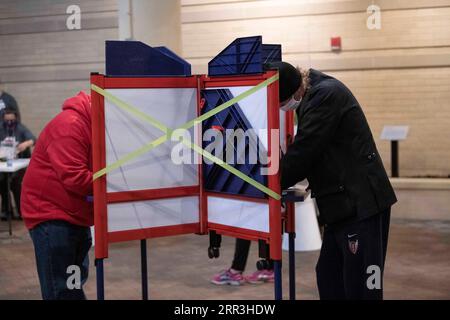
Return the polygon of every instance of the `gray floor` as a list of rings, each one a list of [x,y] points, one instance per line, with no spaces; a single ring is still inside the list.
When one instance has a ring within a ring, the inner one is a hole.
[[[220,259],[209,260],[206,251],[209,239],[205,236],[191,235],[148,240],[149,279],[149,293],[151,299],[273,299],[273,284],[253,285],[247,284],[240,287],[224,286],[220,287],[210,284],[209,280],[214,273],[229,266],[233,253],[234,239],[224,238]],[[385,274],[385,299],[450,299],[450,222],[426,222],[393,220],[390,232],[390,239]],[[0,222],[0,299],[40,299],[40,294],[35,265],[33,245],[21,221],[14,221],[14,234],[11,239],[5,231],[8,225],[4,222]],[[140,250],[138,241],[111,245],[110,256],[105,263],[105,287],[107,299],[140,299]],[[314,269],[319,251],[296,253],[297,273],[297,299],[318,299]],[[95,299],[95,270],[93,266],[93,250],[91,250],[91,269],[90,278],[85,288],[88,298]],[[248,272],[253,271],[257,257],[257,246],[253,243],[248,265]],[[287,268],[284,268],[283,287],[286,299],[288,293]],[[287,261],[286,252],[283,261]]]

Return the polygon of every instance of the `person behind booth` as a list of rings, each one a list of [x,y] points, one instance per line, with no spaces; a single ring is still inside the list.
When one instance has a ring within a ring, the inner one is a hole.
[[[30,233],[34,246],[37,269],[43,299],[86,299],[82,286],[87,279],[89,266],[88,253],[92,242],[90,228],[93,223],[93,204],[87,201],[87,196],[92,194],[91,125],[91,105],[90,96],[81,91],[77,96],[67,99],[64,103],[61,112],[47,124],[40,135],[31,158],[30,164],[23,180],[22,199],[22,215],[26,226]]]
[[[2,125],[0,128],[0,141],[4,141],[6,139],[14,139],[17,144],[16,149],[17,158],[30,158],[31,154],[31,149],[34,144],[36,139],[29,129],[18,121],[17,109],[7,107],[7,108],[2,111],[3,117]],[[22,169],[11,174],[10,181],[10,187],[14,197],[14,201],[16,205],[19,218],[21,217],[20,202],[22,180],[25,173],[26,169]],[[7,199],[7,174],[0,174],[0,188],[2,204],[2,220],[6,219],[6,214],[8,206]]]
[[[234,256],[231,267],[220,272],[213,276],[211,283],[218,285],[231,285],[238,286],[245,283],[258,284],[269,282],[274,282],[273,260],[268,259],[264,269],[258,270],[247,276],[243,274],[245,270],[250,248],[251,244],[251,240],[236,238]]]
[[[288,148],[280,163],[282,191],[305,179],[308,180],[311,196],[315,198],[319,211],[319,223],[324,226],[323,242],[316,268],[318,290],[321,299],[383,299],[383,287],[382,280],[387,246],[391,207],[397,200],[385,170],[370,129],[360,105],[349,89],[339,80],[314,69],[300,70],[285,62],[270,63],[267,68],[279,70],[279,97],[281,109],[285,111],[293,110],[297,113],[298,123],[297,132],[293,142]]]

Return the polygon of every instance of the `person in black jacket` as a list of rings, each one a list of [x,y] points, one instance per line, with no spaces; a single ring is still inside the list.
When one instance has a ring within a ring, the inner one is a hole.
[[[324,226],[323,242],[316,270],[318,288],[321,299],[382,299],[383,295],[382,281],[386,254],[391,207],[397,200],[377,149],[370,129],[361,107],[349,89],[340,81],[314,69],[300,70],[285,62],[270,63],[269,68],[279,70],[280,104],[281,110],[295,110],[298,120],[298,126],[296,136],[280,161],[281,185],[283,190],[307,178],[311,195],[316,201],[319,211],[319,223]]]

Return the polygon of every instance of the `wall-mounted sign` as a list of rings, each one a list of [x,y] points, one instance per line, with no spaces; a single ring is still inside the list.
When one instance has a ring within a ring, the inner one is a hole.
[[[394,126],[386,125],[385,127],[384,125],[380,138],[383,140],[397,141],[401,140],[405,140],[407,137],[409,129],[409,126]]]

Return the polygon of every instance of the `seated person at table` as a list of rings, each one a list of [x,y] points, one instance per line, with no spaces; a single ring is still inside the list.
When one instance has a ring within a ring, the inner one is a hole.
[[[7,109],[11,109],[15,111],[16,111],[17,120],[20,122],[21,119],[20,114],[19,108],[16,100],[13,96],[5,91],[5,84],[3,83],[1,77],[0,80],[0,118],[3,118],[4,111]]]
[[[4,141],[5,139],[14,138],[17,144],[16,149],[17,158],[31,158],[31,148],[34,144],[36,139],[29,129],[18,121],[18,113],[17,109],[7,108],[3,110],[3,123],[0,129],[0,141]],[[13,194],[19,217],[21,217],[20,204],[21,188],[22,182],[26,169],[21,169],[11,175],[10,182],[10,187]],[[7,195],[6,174],[4,173],[0,175],[0,185],[2,213],[2,219],[5,219],[7,210]]]

